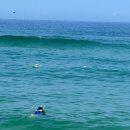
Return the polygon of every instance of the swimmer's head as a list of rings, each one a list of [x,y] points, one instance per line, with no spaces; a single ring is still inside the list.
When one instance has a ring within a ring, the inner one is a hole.
[[[40,106],[39,106],[37,110],[44,110],[44,107]]]
[[[41,106],[40,106],[36,109],[35,114],[38,115],[45,115],[45,111],[43,107]]]

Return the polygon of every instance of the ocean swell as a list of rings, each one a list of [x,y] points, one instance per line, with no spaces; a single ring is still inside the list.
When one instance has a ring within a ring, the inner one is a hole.
[[[130,47],[130,43],[129,45],[128,42],[114,41],[109,41],[101,39],[100,40],[90,39],[92,40],[81,38],[79,39],[67,37],[57,36],[25,36],[3,35],[4,36],[0,36],[0,46],[9,46],[14,47],[12,46],[19,47],[50,47],[60,47],[64,46],[69,47],[92,47],[96,46],[100,47]]]

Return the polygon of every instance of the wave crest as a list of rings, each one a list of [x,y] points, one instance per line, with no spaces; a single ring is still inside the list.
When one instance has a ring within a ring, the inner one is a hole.
[[[92,47],[97,46],[101,47],[99,46],[111,47],[109,46],[115,47],[113,46],[118,47],[116,46],[120,47],[120,46],[122,47],[128,45],[126,46],[130,46],[130,45],[126,44],[119,43],[119,44],[112,42],[110,42],[102,40],[96,40],[92,39],[94,40],[82,39],[77,39],[68,37],[56,36],[19,36],[7,35],[3,35],[5,36],[0,36],[0,46],[14,46],[18,47],[16,46],[27,47],[46,47],[44,46],[55,47],[63,46],[72,47]]]

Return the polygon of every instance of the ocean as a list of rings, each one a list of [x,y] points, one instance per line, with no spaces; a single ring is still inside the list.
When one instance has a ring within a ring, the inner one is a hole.
[[[83,22],[47,21],[19,20],[0,20],[0,130],[130,130],[130,23],[117,23]],[[34,115],[35,110],[41,105],[45,107],[46,116],[38,116]]]

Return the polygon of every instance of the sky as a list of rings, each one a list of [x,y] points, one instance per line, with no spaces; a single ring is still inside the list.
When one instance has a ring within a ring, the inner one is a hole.
[[[0,19],[24,19],[43,20],[58,20],[77,21],[87,21],[116,22],[130,22],[130,0],[0,0]]]

